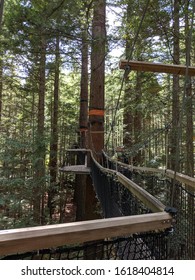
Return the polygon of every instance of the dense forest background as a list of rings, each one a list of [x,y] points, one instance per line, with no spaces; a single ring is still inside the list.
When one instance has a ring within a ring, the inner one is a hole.
[[[118,67],[120,59],[167,63],[172,64],[195,65],[195,40],[194,25],[195,3],[191,0],[136,1],[128,0],[88,0],[84,1],[74,0],[56,0],[52,1],[38,0],[0,0],[0,146],[0,229],[33,225],[51,222],[50,197],[54,195],[61,210],[66,198],[66,193],[74,181],[74,177],[63,175],[57,170],[66,163],[66,149],[77,145],[87,148],[87,141],[81,137],[87,127],[85,113],[90,90],[91,49],[98,47],[92,33],[94,10],[99,4],[106,5],[105,70],[105,102],[104,137],[105,149],[111,156],[115,153],[116,147],[124,146],[129,162],[135,165],[168,168],[194,176],[194,136],[195,116],[194,79],[187,75],[183,76],[144,72],[132,72],[128,74]]]

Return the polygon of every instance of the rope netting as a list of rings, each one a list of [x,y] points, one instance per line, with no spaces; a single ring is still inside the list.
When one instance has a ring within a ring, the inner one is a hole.
[[[172,204],[173,179],[168,178],[162,173],[151,174],[151,173],[134,170],[130,167],[129,168],[124,166],[118,162],[114,162],[108,158],[104,158],[104,162],[105,166],[109,166],[111,169],[120,171],[123,175],[127,174],[128,178],[129,178],[148,192],[154,196],[165,205],[169,205],[177,209],[176,222],[174,226],[174,232],[170,235],[169,240],[169,257],[172,259],[195,259],[195,197],[195,193],[187,186],[177,181],[176,180],[175,187],[174,198]]]

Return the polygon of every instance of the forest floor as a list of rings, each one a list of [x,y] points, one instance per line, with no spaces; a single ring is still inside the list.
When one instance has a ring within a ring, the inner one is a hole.
[[[73,222],[76,220],[76,205],[73,200],[72,194],[70,191],[67,195],[67,198],[65,206],[64,218],[64,222],[66,223]]]

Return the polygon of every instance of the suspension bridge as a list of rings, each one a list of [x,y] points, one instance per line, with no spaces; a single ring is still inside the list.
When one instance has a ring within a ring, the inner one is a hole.
[[[99,202],[102,219],[33,227],[18,229],[4,230],[0,232],[0,255],[2,259],[123,259],[195,259],[195,211],[194,207],[195,197],[194,193],[195,189],[195,179],[185,175],[168,170],[132,166],[112,159],[104,152],[102,154],[102,163],[96,161],[91,150],[83,149],[71,149],[66,152],[76,155],[76,162],[82,163],[78,165],[69,165],[61,167],[61,172],[69,172],[77,174],[86,174],[92,178],[94,188]],[[174,202],[171,206],[171,198],[173,189],[172,182],[175,176],[177,192],[175,192]]]

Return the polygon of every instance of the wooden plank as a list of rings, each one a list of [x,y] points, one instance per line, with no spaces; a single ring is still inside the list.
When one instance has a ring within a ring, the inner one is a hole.
[[[160,63],[156,63],[140,61],[135,61],[121,60],[119,66],[120,69],[127,69],[128,66],[130,70],[150,72],[167,73],[172,74],[183,75],[185,76],[187,71],[189,76],[195,76],[195,67],[188,67],[188,68],[184,65],[172,65]]]
[[[71,166],[65,166],[61,168],[59,168],[59,171],[63,172],[67,172],[79,174],[90,174],[91,170],[90,168],[85,165],[75,165]]]
[[[163,212],[165,208],[165,205],[163,204],[157,199],[145,190],[132,181],[122,174],[120,173],[118,173],[118,179],[125,187],[129,189],[129,191],[133,194],[139,199],[150,209],[155,212]]]
[[[161,213],[156,213],[132,216],[130,217],[124,217],[104,219],[88,221],[54,225],[41,226],[18,229],[4,230],[0,231],[0,256],[24,252],[46,248],[50,248],[62,245],[81,243],[91,241],[112,237],[128,235],[134,233],[138,233],[156,230],[163,230],[172,226],[172,217],[166,211]]]

